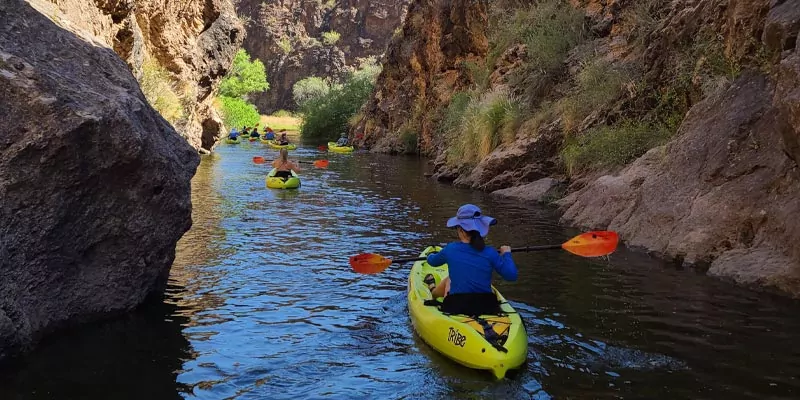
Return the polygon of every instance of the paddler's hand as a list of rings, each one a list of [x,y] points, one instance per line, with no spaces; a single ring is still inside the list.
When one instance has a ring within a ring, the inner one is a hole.
[[[506,245],[507,246],[501,246],[500,251],[500,255],[502,255],[506,253],[511,253],[511,247]]]

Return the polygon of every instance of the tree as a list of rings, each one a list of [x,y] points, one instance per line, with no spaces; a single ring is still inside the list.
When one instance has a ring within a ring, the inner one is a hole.
[[[330,84],[325,79],[313,76],[298,81],[293,87],[293,99],[298,106],[302,108],[307,101],[327,95],[331,88]]]
[[[222,81],[219,92],[221,96],[235,98],[239,98],[252,93],[267,91],[269,87],[267,80],[266,73],[263,63],[257,59],[250,61],[250,57],[244,49],[240,49],[236,54],[233,63],[232,69]]]

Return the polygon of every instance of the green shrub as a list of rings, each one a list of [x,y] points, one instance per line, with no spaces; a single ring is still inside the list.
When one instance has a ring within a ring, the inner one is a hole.
[[[143,72],[140,84],[141,90],[152,107],[157,111],[168,121],[173,125],[184,116],[184,109],[181,98],[177,93],[176,86],[170,73],[154,61],[147,61],[142,65]]]
[[[219,92],[221,96],[232,97],[240,97],[251,93],[267,91],[269,87],[266,76],[266,72],[263,64],[260,60],[256,59],[251,62],[250,57],[244,49],[240,49],[235,56],[232,67],[228,74],[221,82]]]
[[[603,126],[597,127],[576,138],[570,139],[562,151],[561,155],[568,174],[572,175],[578,172],[597,168],[618,166],[627,164],[651,149],[664,143],[672,136],[673,132],[670,128],[664,125],[631,120],[625,120],[613,126]]]
[[[623,73],[607,62],[601,60],[597,60],[588,63],[576,76],[577,89],[561,101],[562,115],[562,122],[566,131],[571,131],[585,118],[594,111],[601,109],[620,97],[623,92],[623,84],[625,79]]]
[[[519,41],[526,45],[527,56],[524,64],[511,78],[511,84],[516,87],[524,88],[524,98],[530,104],[535,104],[546,92],[547,88],[551,86],[562,72],[568,52],[585,38],[583,13],[578,11],[565,1],[559,0],[547,0],[525,9],[519,10],[514,18],[512,26],[506,36],[515,42]]]
[[[372,91],[376,76],[380,70],[379,66],[364,64],[361,68],[350,75],[342,85],[333,85],[328,92],[321,96],[312,97],[303,102],[301,109],[304,117],[301,127],[301,133],[304,139],[313,142],[324,142],[337,139],[340,133],[348,130],[348,121],[354,117],[369,97]]]
[[[218,107],[222,115],[223,121],[226,127],[240,129],[244,126],[253,126],[260,121],[260,115],[255,106],[240,98],[236,98],[221,96],[217,98],[218,102]]]
[[[282,37],[277,43],[278,47],[282,50],[284,54],[288,54],[292,52],[293,48],[292,44],[291,39],[287,37]]]
[[[340,40],[340,36],[341,36],[338,32],[334,31],[330,31],[322,33],[322,43],[328,46],[332,46]]]
[[[406,128],[401,131],[400,136],[401,143],[403,144],[405,154],[412,154],[417,152],[418,146],[418,135],[416,131],[412,129]]]
[[[293,98],[296,103],[301,109],[307,101],[327,95],[331,88],[331,84],[326,80],[318,77],[313,76],[301,80],[295,83],[293,87]]]
[[[460,122],[448,132],[448,150],[447,161],[452,165],[475,165],[489,154],[502,143],[513,141],[518,127],[521,113],[521,108],[518,100],[505,90],[496,90],[476,97],[472,97],[466,107],[463,106],[463,98],[457,99],[458,102],[448,109],[445,118],[446,123],[453,123],[447,119],[455,119],[461,114]]]

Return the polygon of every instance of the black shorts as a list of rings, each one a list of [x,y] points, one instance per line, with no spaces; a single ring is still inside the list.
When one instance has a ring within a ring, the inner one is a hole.
[[[274,177],[281,178],[285,180],[286,180],[292,176],[291,171],[276,171]]]
[[[457,294],[449,294],[444,298],[441,309],[442,312],[450,314],[460,314],[472,316],[483,315],[497,315],[502,312],[497,297],[494,293],[459,293]]]

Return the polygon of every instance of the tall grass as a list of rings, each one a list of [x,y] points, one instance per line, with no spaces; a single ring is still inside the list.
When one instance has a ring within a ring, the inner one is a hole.
[[[529,104],[536,104],[545,94],[563,72],[565,60],[569,51],[583,40],[586,36],[583,13],[572,7],[566,0],[545,0],[530,7],[518,10],[506,32],[500,35],[500,41],[520,42],[526,46],[527,56],[522,68],[518,69],[511,80],[511,85],[523,89],[524,100]]]
[[[172,124],[174,124],[184,116],[184,109],[182,99],[177,93],[177,87],[170,73],[153,60],[148,60],[142,66],[143,72],[140,84],[141,89],[146,98],[153,108],[159,112],[164,118]]]
[[[465,104],[464,97],[454,98],[445,114],[445,123],[448,127],[448,140],[449,144],[447,158],[448,162],[452,165],[474,165],[487,156],[502,143],[512,141],[519,124],[521,108],[518,100],[506,90],[497,89],[479,96],[469,97],[469,101]]]
[[[562,123],[565,131],[569,132],[574,130],[582,121],[594,111],[601,109],[620,97],[623,92],[623,86],[625,79],[623,72],[607,62],[600,60],[592,60],[579,72],[576,78],[576,87],[572,93],[561,100]]]

